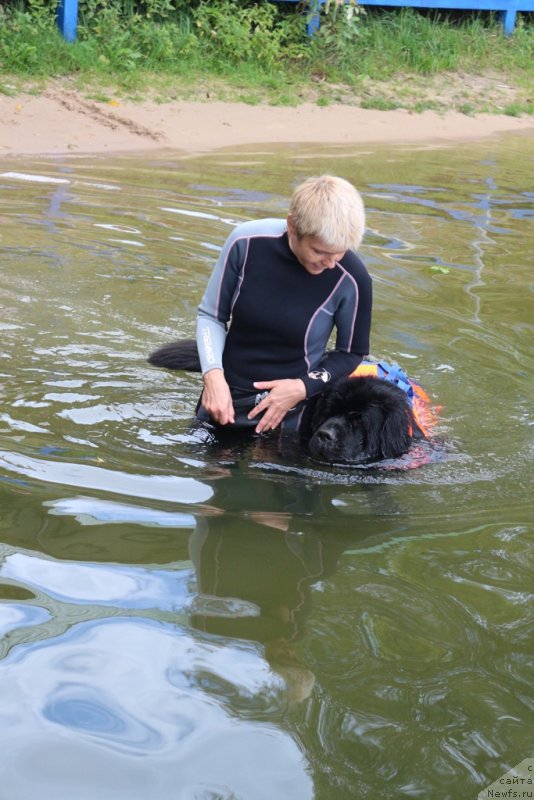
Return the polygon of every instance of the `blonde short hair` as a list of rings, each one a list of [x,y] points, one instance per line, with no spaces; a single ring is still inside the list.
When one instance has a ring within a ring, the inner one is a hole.
[[[310,177],[296,187],[291,198],[289,211],[297,236],[316,236],[327,246],[340,250],[357,249],[362,241],[365,227],[365,214],[363,200],[353,185],[343,178],[326,175],[318,177]]]

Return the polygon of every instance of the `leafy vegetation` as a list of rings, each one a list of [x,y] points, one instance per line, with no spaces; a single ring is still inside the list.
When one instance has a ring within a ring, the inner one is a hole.
[[[310,40],[306,35],[307,4],[277,3],[261,0],[79,0],[78,36],[74,44],[65,42],[56,28],[55,0],[0,0],[0,91],[13,92],[29,82],[35,86],[49,78],[67,77],[91,91],[152,95],[164,100],[170,97],[213,97],[246,101],[295,104],[308,99],[324,106],[337,101],[375,108],[444,109],[498,111],[515,115],[534,112],[534,28],[526,15],[520,15],[513,37],[504,37],[498,17],[489,13],[415,11],[409,8],[391,10],[365,9],[352,0],[341,5],[333,0],[322,7],[320,31]]]

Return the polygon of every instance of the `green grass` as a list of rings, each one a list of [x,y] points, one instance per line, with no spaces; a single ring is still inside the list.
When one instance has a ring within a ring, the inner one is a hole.
[[[337,101],[371,108],[454,109],[469,113],[485,110],[516,115],[533,114],[534,56],[534,26],[525,15],[519,15],[514,36],[504,37],[498,17],[489,13],[420,12],[410,9],[381,10],[331,4],[329,12],[322,15],[320,33],[311,41],[305,36],[305,17],[294,4],[281,5],[262,0],[209,0],[81,0],[77,42],[68,45],[57,31],[51,3],[46,0],[0,0],[0,93],[11,94],[29,86],[36,89],[50,79],[67,78],[94,95],[154,96],[161,102],[173,98],[237,99],[254,104],[265,102],[291,106],[308,99],[324,107]]]
[[[376,97],[366,98],[360,102],[360,106],[365,109],[385,110],[394,110],[399,108],[399,103],[394,100],[385,97],[375,96]]]

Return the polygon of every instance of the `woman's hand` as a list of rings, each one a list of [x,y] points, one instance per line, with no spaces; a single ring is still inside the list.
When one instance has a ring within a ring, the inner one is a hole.
[[[224,376],[224,372],[221,369],[215,368],[205,373],[203,378],[204,382],[204,388],[201,400],[201,404],[215,422],[221,425],[232,424],[235,420],[234,409],[231,395],[229,387]]]
[[[265,411],[263,416],[259,421],[255,431],[260,433],[276,428],[282,421],[289,410],[306,398],[306,389],[302,379],[279,379],[281,380],[254,382],[254,388],[261,390],[268,390],[268,394],[248,415],[249,420],[253,418]]]

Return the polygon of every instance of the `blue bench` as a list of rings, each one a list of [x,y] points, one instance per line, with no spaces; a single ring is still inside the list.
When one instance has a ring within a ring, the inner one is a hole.
[[[508,35],[512,34],[515,26],[516,15],[518,11],[530,12],[534,11],[534,0],[360,0],[360,5],[379,6],[388,6],[441,9],[480,10],[500,12],[502,18],[504,33]],[[57,14],[58,27],[66,40],[72,42],[76,37],[78,10],[78,0],[62,0],[58,5]],[[311,36],[319,27],[319,9],[324,0],[309,0],[309,7],[312,13],[307,25],[307,33]],[[301,2],[301,0],[273,0],[273,2]]]
[[[359,5],[366,6],[388,6],[433,9],[450,9],[496,11],[501,13],[504,33],[508,35],[512,35],[515,25],[517,11],[534,12],[534,0],[359,0]],[[319,27],[319,9],[325,0],[309,0],[309,6],[311,14],[307,26],[307,34],[312,36]],[[301,0],[271,0],[275,2],[301,2]]]

